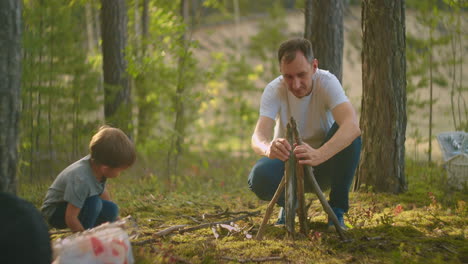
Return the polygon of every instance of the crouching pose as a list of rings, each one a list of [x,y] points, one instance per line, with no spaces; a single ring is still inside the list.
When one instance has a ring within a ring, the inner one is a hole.
[[[128,168],[134,163],[136,156],[134,145],[128,137],[120,129],[104,126],[93,136],[89,145],[89,150],[90,154],[70,165],[59,174],[53,183],[49,188],[42,207],[42,213],[50,225],[57,228],[69,228],[73,231],[82,231],[86,229],[92,228],[105,222],[111,222],[116,220],[118,216],[118,206],[110,200],[110,195],[106,188],[106,182],[108,178],[115,178],[119,176],[122,171]]]
[[[300,164],[312,166],[317,180],[322,189],[331,188],[329,202],[342,227],[345,228],[343,215],[349,208],[349,191],[359,159],[361,146],[360,131],[356,114],[340,83],[332,73],[318,68],[318,61],[314,57],[311,43],[305,39],[292,39],[281,44],[278,53],[278,57],[281,75],[267,85],[261,98],[260,113],[252,139],[252,148],[258,154],[264,156],[254,166],[248,178],[248,183],[251,190],[262,200],[271,200],[284,174],[284,163],[288,158],[291,151],[295,154]],[[286,130],[290,117],[294,117],[300,134],[304,141],[303,145],[291,146],[285,138]],[[277,224],[284,224],[284,211],[282,209]],[[277,202],[279,206],[284,206],[284,193]],[[306,191],[312,191],[311,184],[306,181],[305,185]],[[329,227],[334,226],[329,220]]]

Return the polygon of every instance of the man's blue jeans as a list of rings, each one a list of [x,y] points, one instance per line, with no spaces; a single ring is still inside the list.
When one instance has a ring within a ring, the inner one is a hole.
[[[352,183],[355,171],[359,161],[361,146],[361,137],[358,137],[347,147],[330,159],[314,168],[314,175],[322,190],[326,190],[331,187],[329,202],[331,207],[342,208],[346,213],[349,208],[349,190]],[[249,175],[248,182],[250,189],[262,200],[270,201],[272,198],[284,174],[284,162],[278,159],[270,159],[264,156],[255,164]],[[324,144],[333,136],[339,127],[335,122],[327,134]],[[312,191],[312,187],[308,180],[305,180],[305,189],[308,193]],[[284,192],[279,198],[277,204],[284,207]]]
[[[101,224],[105,222],[112,222],[117,219],[119,210],[117,205],[113,202],[101,199],[98,195],[94,195],[96,196],[91,196],[86,199],[84,204],[80,211],[78,218],[85,229],[92,228]],[[53,214],[49,220],[50,225],[56,228],[66,228],[67,226],[65,222],[65,214],[68,203],[64,202],[58,206]]]

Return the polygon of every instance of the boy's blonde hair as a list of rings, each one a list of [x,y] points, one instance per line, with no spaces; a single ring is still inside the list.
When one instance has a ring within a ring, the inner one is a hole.
[[[106,125],[101,127],[97,133],[92,138],[89,145],[89,149],[92,160],[99,164],[115,168],[119,168],[130,167],[135,162],[136,156],[135,148],[133,143],[123,131],[117,128],[114,128]]]

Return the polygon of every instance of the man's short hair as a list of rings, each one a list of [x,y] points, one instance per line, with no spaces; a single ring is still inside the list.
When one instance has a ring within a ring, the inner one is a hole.
[[[0,263],[10,263],[27,264],[31,263],[44,264],[50,264],[52,260],[52,252],[48,227],[40,213],[33,204],[12,194],[0,192],[0,207],[2,211],[0,215]]]
[[[131,166],[135,162],[136,154],[134,144],[122,130],[108,126],[102,126],[96,134],[92,138],[89,144],[89,149],[92,160],[99,164],[115,168],[122,168]]]
[[[308,62],[310,63],[314,60],[314,56],[311,42],[309,40],[302,38],[297,38],[289,40],[282,43],[279,48],[278,53],[278,60],[281,65],[282,59],[286,63],[290,63],[295,59],[297,51],[301,51],[304,55]]]

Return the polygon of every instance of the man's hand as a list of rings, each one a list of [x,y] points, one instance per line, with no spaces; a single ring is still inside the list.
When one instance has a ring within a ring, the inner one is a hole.
[[[282,138],[279,138],[275,139],[271,142],[269,147],[264,155],[271,159],[275,159],[276,158],[285,161],[289,159],[289,154],[291,150],[291,147],[289,143],[286,139]]]
[[[320,150],[312,148],[312,147],[305,143],[301,144],[303,145],[296,145],[295,143],[294,153],[297,159],[299,164],[303,165],[316,166],[324,162],[325,161],[323,156]]]

